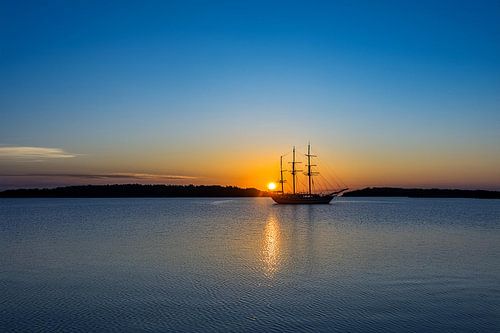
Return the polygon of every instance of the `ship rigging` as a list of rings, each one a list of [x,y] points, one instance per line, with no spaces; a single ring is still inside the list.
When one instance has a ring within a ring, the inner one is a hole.
[[[280,180],[279,180],[281,191],[277,191],[270,197],[278,204],[329,204],[333,198],[340,195],[348,189],[347,187],[337,191],[326,193],[313,193],[313,176],[320,174],[312,168],[317,166],[311,163],[311,158],[316,157],[316,155],[311,154],[311,147],[310,142],[307,147],[307,154],[304,155],[307,157],[306,172],[303,174],[307,176],[307,192],[297,192],[297,175],[304,170],[297,169],[297,164],[303,163],[296,160],[296,150],[294,145],[292,152],[292,157],[290,173],[292,177],[292,193],[285,193],[284,185],[286,181],[284,178],[283,161],[284,155],[280,156]]]

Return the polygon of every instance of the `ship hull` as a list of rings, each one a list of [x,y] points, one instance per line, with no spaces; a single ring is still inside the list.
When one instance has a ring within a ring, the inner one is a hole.
[[[290,195],[284,194],[286,195],[274,195],[270,197],[278,204],[329,204],[336,195],[316,195],[288,194]]]

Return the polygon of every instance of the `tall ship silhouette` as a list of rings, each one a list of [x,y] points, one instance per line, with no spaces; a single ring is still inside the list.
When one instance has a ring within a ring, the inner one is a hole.
[[[311,146],[309,142],[307,149],[307,154],[304,154],[307,158],[306,172],[304,174],[307,178],[307,192],[300,192],[296,191],[297,175],[303,170],[298,170],[296,166],[301,162],[296,161],[296,153],[295,146],[293,147],[292,154],[291,169],[289,171],[292,177],[292,193],[285,193],[284,186],[285,181],[284,177],[283,162],[283,156],[280,156],[280,180],[278,181],[280,184],[281,190],[275,191],[271,197],[277,204],[329,204],[334,198],[349,189],[345,188],[338,191],[326,193],[313,193],[313,181],[312,177],[320,174],[312,169],[317,165],[311,164],[311,158],[315,157],[317,156],[311,154]]]

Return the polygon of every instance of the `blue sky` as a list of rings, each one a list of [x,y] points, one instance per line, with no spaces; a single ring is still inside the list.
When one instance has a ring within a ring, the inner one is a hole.
[[[407,185],[500,188],[500,3],[496,1],[403,1],[261,2],[155,1],[140,2],[62,1],[38,2],[3,1],[0,5],[0,148],[9,148],[9,154],[0,152],[0,181],[6,186],[72,183],[64,174],[94,174],[110,173],[194,176],[201,183],[225,183],[260,187],[274,167],[270,160],[293,144],[302,145],[310,139],[353,186],[386,185]],[[15,146],[61,149],[73,158],[36,158],[36,163],[11,155]],[[29,175],[47,174],[44,181]],[[255,171],[248,165],[255,162]]]

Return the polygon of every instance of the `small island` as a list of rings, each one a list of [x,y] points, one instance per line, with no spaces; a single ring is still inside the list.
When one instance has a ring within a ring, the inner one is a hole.
[[[369,187],[363,189],[347,192],[343,195],[347,197],[399,197],[422,198],[463,198],[486,199],[500,199],[500,191],[476,190],[448,189],[440,189],[434,188],[430,189],[412,188],[377,187]]]

